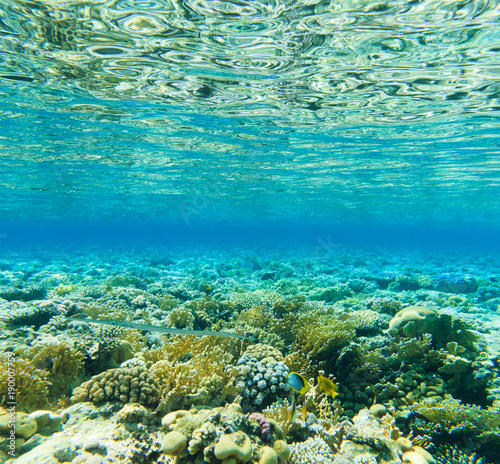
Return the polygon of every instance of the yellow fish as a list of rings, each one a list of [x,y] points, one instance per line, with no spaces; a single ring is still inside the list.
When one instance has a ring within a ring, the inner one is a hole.
[[[305,394],[309,390],[310,386],[308,381],[301,375],[295,372],[291,372],[287,378],[287,382],[293,390],[297,391],[301,394]]]
[[[329,379],[323,376],[318,376],[317,378],[319,387],[328,395],[330,395],[333,399],[339,394],[337,390],[338,388],[337,384],[334,383]]]

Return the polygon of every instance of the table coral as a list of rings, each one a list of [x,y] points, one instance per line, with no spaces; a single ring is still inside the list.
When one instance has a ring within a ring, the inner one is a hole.
[[[14,301],[0,307],[0,320],[1,320],[10,325],[14,325],[33,326],[38,327],[48,322],[51,317],[58,315],[65,314],[66,308],[58,304],[58,301],[49,300],[30,303],[25,303]]]

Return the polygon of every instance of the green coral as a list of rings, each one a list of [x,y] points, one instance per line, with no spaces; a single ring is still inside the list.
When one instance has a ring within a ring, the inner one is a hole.
[[[496,407],[488,407],[486,410],[478,406],[465,405],[461,401],[454,399],[449,400],[445,400],[433,405],[425,403],[416,403],[411,406],[410,409],[426,418],[430,422],[441,425],[449,430],[450,433],[459,432],[479,434],[485,432],[498,431],[500,424],[500,408]]]

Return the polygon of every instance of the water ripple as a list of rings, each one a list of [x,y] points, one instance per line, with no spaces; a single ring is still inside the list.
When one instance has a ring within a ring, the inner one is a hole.
[[[75,88],[84,90],[94,97],[164,102],[202,114],[230,116],[238,113],[288,121],[293,128],[321,119],[325,128],[376,121],[389,124],[421,119],[442,120],[462,114],[486,114],[496,109],[497,89],[492,83],[498,61],[499,5],[485,0],[458,2],[450,0],[383,0],[379,1],[281,0],[100,0],[91,2],[74,0],[46,0],[35,3],[18,0],[5,0],[0,27],[0,47],[1,81],[21,84],[32,82],[48,90]]]

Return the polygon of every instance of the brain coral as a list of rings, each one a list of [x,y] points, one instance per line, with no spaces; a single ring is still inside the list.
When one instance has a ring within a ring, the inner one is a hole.
[[[146,368],[141,366],[130,368],[124,368],[112,369],[95,376],[74,390],[71,400],[75,403],[89,401],[96,403],[107,401],[117,401],[125,403],[138,403],[144,405],[152,405],[158,402],[160,395],[156,380],[151,376]]]

